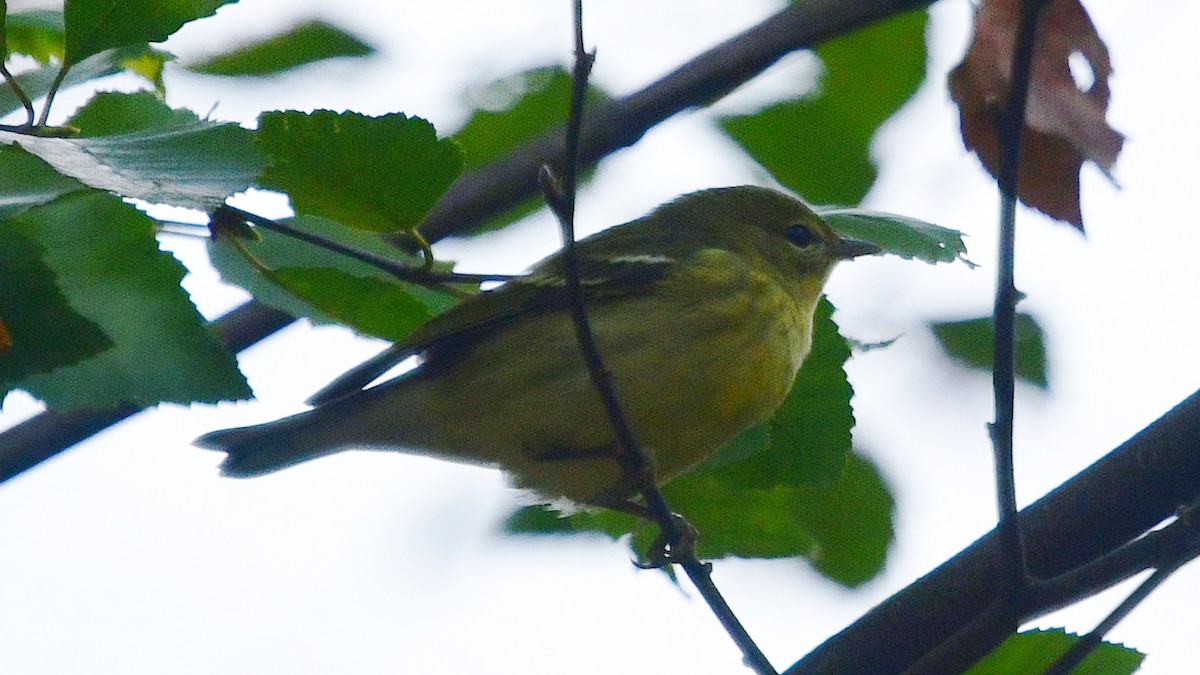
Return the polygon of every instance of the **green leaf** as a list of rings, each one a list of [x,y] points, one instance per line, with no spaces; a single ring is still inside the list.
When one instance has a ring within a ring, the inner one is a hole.
[[[0,220],[0,332],[4,333],[0,345],[0,402],[18,381],[32,374],[48,372],[56,368],[78,362],[111,347],[112,343],[97,325],[74,311],[56,285],[56,274],[43,262],[44,250],[37,241],[23,234]]]
[[[817,212],[832,228],[844,235],[873,242],[888,252],[909,259],[916,259],[930,263],[962,261],[971,267],[975,265],[965,258],[966,248],[961,232],[904,216],[856,208],[830,209],[817,208]]]
[[[321,110],[308,114],[293,111],[264,113],[260,118],[259,139],[271,162],[260,178],[261,186],[287,192],[297,213],[327,217],[353,227],[382,232],[395,231],[417,225],[462,169],[462,155],[454,141],[438,138],[432,125],[422,119],[397,113],[377,117]]]
[[[64,89],[120,72],[132,72],[145,78],[157,87],[160,83],[155,77],[156,73],[160,76],[163,64],[172,57],[167,53],[141,46],[107,51],[92,57],[70,68],[62,85]],[[33,101],[46,95],[59,72],[59,67],[48,65],[17,75],[15,80]],[[6,114],[21,107],[21,103],[9,87],[0,87],[0,113]]]
[[[37,240],[23,234],[8,224],[9,219],[68,194],[85,188],[79,183],[56,172],[44,162],[16,146],[0,147],[0,326],[4,334],[0,342],[0,401],[19,379],[79,361],[111,346],[111,341],[97,325],[74,310],[57,286],[57,274],[44,262],[45,250]]]
[[[715,475],[687,483],[672,481],[663,492],[672,509],[681,510],[701,534],[696,553],[704,558],[737,557],[770,558],[804,556],[826,577],[845,586],[857,586],[873,578],[881,569],[893,537],[894,502],[875,467],[860,455],[848,454],[838,478],[823,486],[777,485],[769,488],[732,491]],[[635,550],[645,550],[657,535],[655,526],[642,525],[634,538]]]
[[[953,357],[974,368],[992,370],[994,335],[992,317],[988,316],[969,320],[933,323],[931,327],[940,344]],[[1016,376],[1043,389],[1048,388],[1046,354],[1043,331],[1035,319],[1028,314],[1017,313],[1015,326]]]
[[[374,267],[302,241],[259,228],[260,241],[241,243],[260,265],[272,271],[266,273],[253,265],[224,237],[215,237],[209,241],[210,256],[225,280],[246,288],[259,300],[293,314],[307,317],[319,323],[334,323],[347,325],[364,334],[396,340],[406,336],[417,326],[455,303],[457,299],[447,293],[397,281],[390,275]],[[420,261],[387,244],[375,234],[350,228],[333,221],[313,216],[302,216],[286,221],[293,227],[373,253],[418,265]]]
[[[473,169],[489,163],[511,152],[516,146],[565,123],[569,110],[573,84],[571,75],[560,67],[546,67],[531,70],[496,81],[472,95],[473,102],[478,106],[461,129],[451,136],[463,149],[465,170]],[[477,234],[502,227],[543,207],[545,201],[536,197],[485,222],[471,232]],[[606,100],[608,96],[597,88],[590,86],[584,100],[590,105]],[[582,176],[585,181],[591,173]]]
[[[65,57],[67,62],[73,64],[107,49],[162,41],[190,21],[214,14],[219,7],[234,0],[67,0],[64,7],[65,41]]]
[[[187,127],[198,122],[198,117],[189,110],[169,108],[156,94],[144,91],[135,93],[101,92],[97,93],[69,119],[68,124],[78,129],[83,137],[115,136],[159,129]]]
[[[887,551],[894,538],[894,502],[876,467],[863,457],[851,453],[839,478],[824,486],[775,486],[770,488],[732,491],[713,473],[683,484],[678,479],[664,487],[664,494],[672,509],[681,512],[700,532],[697,548],[698,557],[709,559],[733,556],[748,558],[806,557],[825,577],[850,588],[866,582],[881,572]],[[630,547],[638,554],[644,553],[658,535],[657,527],[628,515],[606,510],[586,510],[565,515],[544,504],[522,507],[508,518],[503,526],[508,533],[537,535],[602,534],[615,540],[631,532]]]
[[[817,545],[806,555],[818,571],[836,582],[853,587],[869,581],[882,571],[888,549],[894,540],[895,503],[886,484],[875,465],[861,455],[850,453],[840,477],[829,484],[817,487],[800,487],[790,504],[799,526],[811,534]]]
[[[1012,636],[967,671],[967,675],[1007,675],[1013,673],[1041,673],[1081,638],[1062,629],[1026,631]],[[1128,675],[1135,672],[1145,658],[1144,654],[1121,645],[1105,642],[1098,646],[1073,672],[1089,675]]]
[[[44,66],[49,64],[52,58],[62,59],[64,54],[64,26],[61,12],[50,10],[37,10],[8,15],[6,23],[0,19],[5,41],[4,54],[18,53],[28,55]]]
[[[399,285],[374,278],[355,277],[338,270],[325,268],[285,268],[275,272],[278,282],[287,289],[339,323],[352,327],[361,334],[397,341],[405,337],[432,316],[428,306]]]
[[[76,117],[107,135],[92,137],[53,138],[0,131],[0,143],[15,143],[50,163],[56,170],[89,186],[121,196],[207,211],[222,203],[227,197],[249,187],[264,163],[250,131],[233,124],[219,124],[200,120],[192,113],[170,110],[147,93],[99,95],[78,113]],[[161,110],[157,113],[149,112],[155,105]],[[146,126],[161,122],[164,126]]]
[[[461,129],[451,136],[462,146],[464,157],[464,169],[469,170],[485,165],[511,152],[514,147],[565,123],[569,110],[573,86],[572,76],[559,66],[533,69],[501,79],[476,92],[472,98],[478,106]],[[595,88],[590,88],[586,100],[590,105],[604,100],[608,97]]]
[[[721,119],[720,126],[781,183],[817,204],[859,204],[875,180],[877,172],[869,154],[870,141],[879,126],[910,98],[925,77],[924,35],[928,18],[926,11],[906,13],[825,43],[815,51],[825,65],[825,74],[818,91],[797,100],[779,103],[754,114]]]
[[[276,74],[309,63],[339,57],[363,57],[375,53],[374,48],[348,33],[327,23],[315,20],[298,25],[287,31],[258,42],[242,46],[226,53],[213,57],[188,67],[195,72],[228,76]]]
[[[29,210],[3,224],[42,246],[46,265],[56,274],[58,287],[76,311],[99,326],[115,346],[80,363],[26,378],[17,385],[58,410],[79,407],[110,407],[125,400],[145,407],[162,402],[212,402],[249,397],[250,392],[231,355],[219,345],[179,284],[186,271],[172,256],[158,250],[154,222],[135,208],[112,196],[93,190],[79,190]]]

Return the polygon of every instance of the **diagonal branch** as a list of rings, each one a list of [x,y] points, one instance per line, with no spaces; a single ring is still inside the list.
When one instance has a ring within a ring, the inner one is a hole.
[[[700,55],[659,80],[630,95],[598,104],[589,110],[580,135],[580,166],[592,166],[605,156],[637,142],[646,131],[677,113],[711,104],[764,71],[785,55],[907,10],[928,6],[933,0],[809,0],[791,5],[755,26]],[[468,231],[472,225],[539,194],[535,177],[543,164],[561,165],[563,128],[558,128],[528,143],[501,160],[458,178],[421,226],[421,232],[434,241],[450,234]]]
[[[1200,390],[1084,471],[1020,512],[1020,527],[1026,538],[1029,571],[1039,578],[1053,578],[1116,550],[1176,513],[1180,504],[1193,503],[1200,490]],[[876,607],[788,669],[784,675],[858,673],[886,674],[902,672],[986,611],[996,597],[995,586],[1005,563],[994,530],[936,569]],[[985,654],[1010,635],[1005,622],[979,625],[982,642],[976,646]],[[1025,608],[1028,617],[1060,605],[1063,597],[1051,595]],[[972,660],[942,672],[961,672]]]

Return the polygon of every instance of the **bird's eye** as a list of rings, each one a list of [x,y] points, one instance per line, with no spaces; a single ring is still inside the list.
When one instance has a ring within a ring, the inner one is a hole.
[[[818,239],[817,235],[805,224],[796,224],[789,227],[786,231],[786,235],[790,242],[800,248],[807,248],[817,243]]]

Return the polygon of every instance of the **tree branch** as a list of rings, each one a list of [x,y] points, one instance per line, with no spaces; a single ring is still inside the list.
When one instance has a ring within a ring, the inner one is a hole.
[[[1020,525],[1025,537],[1029,571],[1040,578],[1052,578],[1081,566],[1125,545],[1173,514],[1181,504],[1193,503],[1200,488],[1200,390],[1084,471],[1021,512]],[[784,675],[806,673],[897,673],[905,670],[980,615],[995,601],[1004,562],[994,530],[942,565],[875,608],[788,669]],[[980,634],[989,637],[978,647],[987,652],[1009,635],[1001,626],[986,624]],[[1029,616],[1056,607],[1062,599],[1047,597],[1025,610]]]
[[[588,110],[581,135],[580,152],[581,166],[590,166],[619,149],[632,145],[649,129],[683,110],[709,105],[761,73],[785,55],[906,10],[928,6],[933,0],[809,0],[791,5],[757,25],[689,61],[665,77],[628,96],[601,103]],[[458,178],[419,229],[432,240],[471,229],[473,225],[538,195],[537,174],[543,164],[561,165],[564,129],[560,127],[530,142],[499,161]]]

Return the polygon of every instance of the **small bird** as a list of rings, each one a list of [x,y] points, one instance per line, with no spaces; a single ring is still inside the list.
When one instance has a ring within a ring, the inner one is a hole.
[[[742,431],[767,419],[785,398],[811,346],[814,311],[829,274],[838,262],[881,251],[874,244],[840,237],[802,201],[770,188],[743,186],[702,190],[679,197],[643,217],[580,240],[577,246],[586,310],[595,338],[632,431],[650,459],[655,478],[660,484],[698,464]],[[346,449],[386,449],[499,467],[509,472],[515,484],[550,497],[627,510],[641,483],[621,469],[615,435],[581,353],[570,314],[562,255],[557,253],[536,264],[529,273],[463,301],[313,396],[312,409],[271,423],[207,433],[194,443],[228,453],[220,468],[227,476],[252,477]],[[417,368],[374,386],[367,386],[410,354],[422,358]]]

